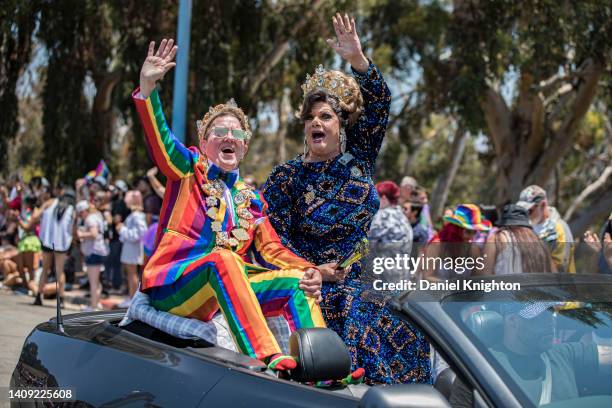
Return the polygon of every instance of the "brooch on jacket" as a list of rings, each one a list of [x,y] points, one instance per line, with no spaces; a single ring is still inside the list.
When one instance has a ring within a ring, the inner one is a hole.
[[[250,211],[248,210],[251,204],[251,199],[255,197],[254,192],[247,187],[240,190],[233,195],[233,202],[237,219],[237,223],[228,230],[223,230],[223,221],[227,207],[227,204],[223,197],[224,186],[220,180],[212,180],[202,186],[203,191],[207,194],[206,200],[207,210],[206,214],[211,220],[211,229],[216,234],[215,239],[215,249],[222,248],[226,248],[234,250],[238,248],[240,241],[248,241],[250,238],[248,231],[250,225],[249,221],[254,218]]]

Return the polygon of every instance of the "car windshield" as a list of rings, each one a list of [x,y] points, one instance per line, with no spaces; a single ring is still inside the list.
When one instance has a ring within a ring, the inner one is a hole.
[[[612,405],[612,287],[608,285],[569,285],[534,288],[525,288],[519,291],[498,293],[466,292],[447,296],[442,303],[443,308],[482,351],[485,356],[525,404],[535,406],[576,406],[583,406],[588,401],[601,400]]]

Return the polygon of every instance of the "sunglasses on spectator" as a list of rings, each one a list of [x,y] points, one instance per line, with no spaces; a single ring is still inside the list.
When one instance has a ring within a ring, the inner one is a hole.
[[[226,137],[231,134],[230,138],[231,137],[238,140],[246,140],[247,132],[243,130],[239,129],[230,129],[226,127],[213,127],[212,130],[212,134],[217,137]]]

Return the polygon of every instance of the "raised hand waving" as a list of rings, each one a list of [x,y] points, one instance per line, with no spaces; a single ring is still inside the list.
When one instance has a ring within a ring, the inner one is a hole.
[[[336,41],[328,38],[327,42],[334,50],[339,55],[346,61],[352,65],[354,69],[360,72],[364,72],[368,70],[369,63],[362,51],[360,40],[356,30],[355,20],[346,14],[343,16],[337,13],[332,19],[336,36]]]
[[[178,47],[174,43],[174,39],[163,39],[157,51],[155,53],[155,42],[153,41],[149,44],[148,53],[146,58],[142,66],[140,74],[140,91],[143,96],[148,97],[154,88],[157,81],[163,78],[166,73],[176,65],[174,60]]]

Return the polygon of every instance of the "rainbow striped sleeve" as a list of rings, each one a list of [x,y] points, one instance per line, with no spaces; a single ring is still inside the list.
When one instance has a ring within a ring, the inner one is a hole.
[[[270,269],[287,269],[291,268],[304,269],[315,267],[315,265],[300,257],[295,254],[290,250],[283,246],[277,234],[266,215],[257,226],[254,237],[254,241],[256,253],[256,257],[258,261],[263,260],[262,264]]]
[[[198,161],[199,155],[195,149],[189,149],[176,139],[166,121],[157,89],[155,89],[147,99],[143,99],[137,96],[141,90],[138,88],[133,92],[132,96],[142,124],[145,134],[145,138],[151,158],[163,174],[170,179],[175,180],[191,175],[193,172],[193,165]]]

